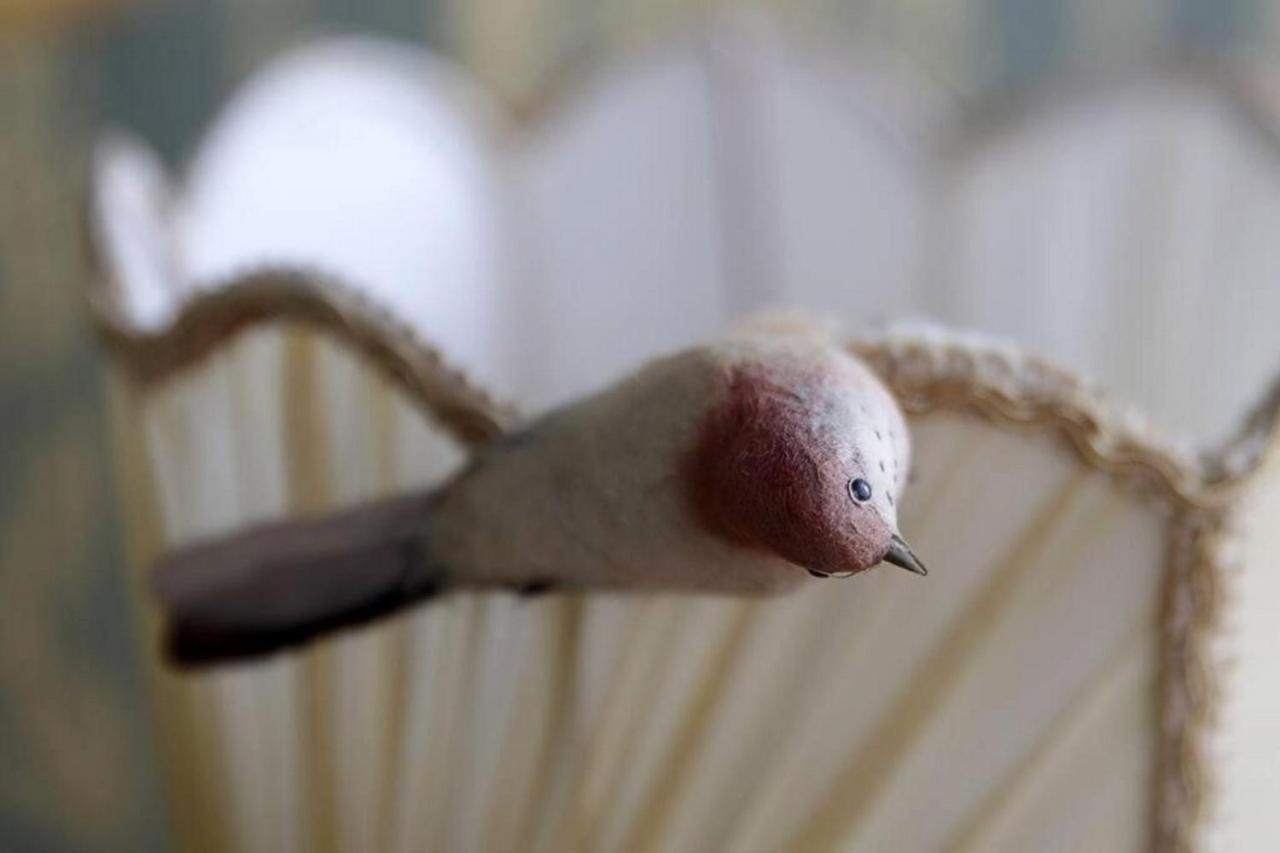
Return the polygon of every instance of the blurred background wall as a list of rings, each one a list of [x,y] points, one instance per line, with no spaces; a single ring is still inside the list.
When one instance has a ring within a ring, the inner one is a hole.
[[[180,165],[221,98],[262,59],[316,29],[353,28],[422,41],[460,62],[517,110],[530,108],[560,83],[725,4],[668,0],[646,3],[580,0],[173,0],[0,0],[0,850],[164,850],[167,842],[137,661],[133,657],[108,441],[101,359],[85,321],[80,291],[86,275],[80,219],[87,152],[96,127],[118,120],[155,144],[174,166]],[[1050,74],[1120,68],[1169,53],[1200,50],[1269,54],[1280,39],[1280,6],[1259,0],[986,0],[835,3],[830,0],[782,0],[764,7],[789,24],[896,51],[962,101],[1031,85]]]

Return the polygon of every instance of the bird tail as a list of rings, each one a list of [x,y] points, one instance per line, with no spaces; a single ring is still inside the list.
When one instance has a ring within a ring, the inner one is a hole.
[[[173,663],[193,667],[268,654],[344,627],[359,624],[443,592],[449,585],[444,571],[432,560],[427,533],[432,497],[418,494],[381,501],[369,506],[310,519],[279,522],[179,550],[158,562],[153,585],[168,620],[166,651]]]

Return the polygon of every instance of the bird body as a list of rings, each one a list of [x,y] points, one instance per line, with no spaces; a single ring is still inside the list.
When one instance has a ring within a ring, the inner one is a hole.
[[[194,662],[263,653],[452,589],[680,590],[742,594],[783,593],[816,576],[855,573],[888,558],[924,573],[896,533],[896,506],[910,454],[905,423],[889,392],[864,365],[828,341],[810,334],[744,334],[660,359],[601,392],[556,410],[482,451],[454,478],[432,493],[402,496],[320,518],[283,522],[179,552],[160,564],[156,587],[171,616],[171,650],[178,659]]]

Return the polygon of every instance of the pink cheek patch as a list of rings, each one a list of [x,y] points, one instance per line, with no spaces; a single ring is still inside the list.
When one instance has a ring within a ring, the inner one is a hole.
[[[846,571],[874,562],[874,537],[868,527],[879,521],[872,514],[853,505],[846,493],[846,476],[830,439],[815,426],[814,410],[832,390],[823,386],[828,377],[798,372],[788,376],[755,364],[734,368],[717,403],[706,416],[692,450],[684,460],[683,473],[692,509],[703,526],[712,533],[739,546],[767,550],[799,566],[830,572]]]

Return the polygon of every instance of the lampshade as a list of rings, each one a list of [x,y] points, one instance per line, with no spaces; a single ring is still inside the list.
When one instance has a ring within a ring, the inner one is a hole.
[[[1246,507],[1267,506],[1276,394],[1205,452],[1027,349],[934,323],[866,325],[920,309],[942,286],[922,282],[920,259],[957,253],[959,273],[980,326],[988,294],[1010,294],[998,253],[1027,258],[1023,238],[999,246],[997,220],[1034,230],[1015,198],[1020,126],[965,153],[937,123],[901,107],[875,68],[816,64],[777,40],[691,39],[620,69],[540,123],[514,127],[459,73],[418,51],[367,39],[339,39],[305,47],[256,75],[218,119],[179,185],[139,141],[115,134],[100,147],[90,216],[101,275],[92,292],[97,321],[115,357],[115,433],[173,826],[183,850],[851,850],[1202,849],[1213,830],[1210,790],[1221,769],[1212,734],[1224,687],[1220,650],[1228,574],[1265,553],[1242,525]],[[648,357],[717,333],[752,311],[778,305],[824,313],[848,330],[849,347],[881,374],[909,414],[916,456],[901,525],[934,570],[925,581],[883,571],[765,601],[687,597],[459,595],[283,657],[199,675],[174,674],[159,661],[146,568],[165,548],[265,518],[304,514],[442,481],[474,451],[542,408],[592,388]],[[942,183],[960,228],[937,250],[927,204],[942,155],[975,170]],[[1063,325],[1109,307],[1104,298],[1077,304],[1062,283]]]

